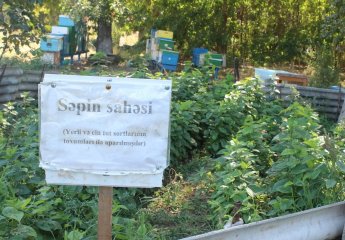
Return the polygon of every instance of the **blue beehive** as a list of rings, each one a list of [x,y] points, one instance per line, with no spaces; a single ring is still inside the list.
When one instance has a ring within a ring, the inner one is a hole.
[[[201,65],[200,60],[200,55],[203,54],[208,53],[208,49],[202,48],[194,48],[193,51],[193,56],[192,61],[195,66],[199,66]]]
[[[53,34],[53,33],[49,35],[54,36],[58,36],[63,38],[63,50],[65,54],[66,52],[67,46],[69,46],[69,39],[68,35],[58,34]]]
[[[174,51],[163,50],[162,53],[161,57],[161,61],[160,61],[163,66],[166,70],[176,71],[177,65],[178,63],[179,53]]]
[[[48,35],[40,39],[40,49],[44,51],[54,52],[58,52],[62,50],[63,48],[63,37],[61,36],[52,35]]]
[[[75,24],[73,20],[68,16],[62,15],[59,16],[58,25],[60,26],[71,27],[75,26]]]

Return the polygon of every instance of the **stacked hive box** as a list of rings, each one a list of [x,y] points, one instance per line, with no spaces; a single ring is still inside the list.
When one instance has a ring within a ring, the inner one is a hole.
[[[225,55],[209,52],[208,49],[202,48],[194,48],[193,51],[193,56],[192,61],[194,65],[194,66],[198,67],[206,65],[207,66],[215,66],[215,69],[214,78],[218,79],[218,73],[220,68],[222,67],[226,67]]]
[[[61,28],[65,29],[65,30],[62,34],[63,36],[64,38],[64,44],[63,55],[65,56],[69,56],[76,52],[76,39],[75,24],[73,20],[67,16],[61,15],[59,16],[58,27]],[[55,34],[60,34],[62,33],[59,32],[54,32],[54,28],[52,28],[52,33]]]
[[[151,38],[147,40],[146,51],[147,54],[150,55],[151,60],[153,60],[159,63],[163,66],[164,69],[168,70],[175,71],[177,67],[179,55],[179,53],[175,51],[173,51],[174,49],[173,32],[161,30],[153,30],[152,28],[151,33]]]
[[[205,64],[209,65],[213,65],[217,67],[222,67],[223,61],[223,56],[222,54],[212,53],[207,53],[209,54],[205,54]]]
[[[69,17],[64,15],[59,16],[58,26],[52,26],[52,32],[41,39],[40,47],[44,52],[43,60],[49,63],[55,64],[59,64],[63,60],[64,56],[71,56],[72,61],[74,53],[82,53],[86,51],[86,28],[84,28],[85,24],[81,22],[76,25],[73,20]],[[76,33],[76,26],[78,31]]]
[[[193,51],[193,64],[198,67],[200,66],[207,65],[212,65],[219,68],[220,67],[225,67],[225,56],[221,54],[216,53],[212,53],[207,50],[209,49],[201,48],[194,48]]]
[[[45,52],[44,53],[42,57],[42,60],[47,63],[54,64],[59,64],[60,62],[60,58],[61,52],[63,49],[63,37],[59,36],[49,35],[47,35],[42,38],[41,37],[40,46],[41,50]]]
[[[202,48],[194,48],[193,51],[193,56],[192,61],[195,67],[196,66],[198,67],[204,65],[204,56],[207,52],[208,54],[208,49]]]

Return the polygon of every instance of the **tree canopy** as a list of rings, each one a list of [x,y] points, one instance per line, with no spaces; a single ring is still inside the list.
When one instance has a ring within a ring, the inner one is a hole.
[[[125,1],[115,0],[61,0],[58,5],[52,0],[31,1],[11,0],[1,0],[0,29],[3,35],[2,40],[5,45],[2,50],[6,48],[8,43],[13,43],[16,49],[22,44],[26,44],[34,39],[38,35],[33,32],[41,28],[49,18],[39,18],[41,14],[37,9],[37,4],[44,5],[47,15],[55,17],[59,14],[68,14],[78,20],[87,17],[96,29],[97,37],[97,50],[111,53],[113,44],[112,39],[112,29],[116,28],[124,33],[139,31],[142,39],[149,37],[150,28],[163,29],[173,31],[177,48],[182,56],[190,56],[193,47],[203,47],[225,54],[231,58],[236,56],[254,63],[275,63],[294,62],[305,63],[310,56],[310,52],[316,51],[320,46],[327,45],[332,53],[338,66],[344,65],[344,46],[345,31],[343,27],[345,23],[345,2],[340,0],[271,0],[267,1],[249,0],[216,0],[212,1],[196,0],[185,1],[179,0],[144,0],[140,1],[132,0]]]
[[[37,41],[37,31],[41,30],[43,26],[39,20],[41,12],[36,10],[37,5],[42,3],[42,1],[36,0],[30,0],[26,1],[18,0],[0,0],[0,40],[2,43],[0,46],[0,61],[5,51],[11,48],[10,50],[15,50],[18,54],[20,51],[20,46],[24,45],[28,45],[32,42]]]

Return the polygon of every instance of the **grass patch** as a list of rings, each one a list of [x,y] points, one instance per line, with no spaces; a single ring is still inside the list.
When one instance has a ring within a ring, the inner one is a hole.
[[[210,209],[208,204],[209,194],[205,185],[202,181],[196,182],[189,180],[185,180],[181,175],[177,174],[171,182],[156,192],[152,201],[145,210],[152,228],[152,233],[156,239],[178,239],[207,232],[214,230],[214,227],[207,218],[210,212]]]

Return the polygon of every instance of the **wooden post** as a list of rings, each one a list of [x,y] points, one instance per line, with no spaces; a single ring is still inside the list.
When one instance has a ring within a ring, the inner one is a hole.
[[[98,207],[99,205],[98,226],[98,240],[111,240],[112,238],[112,206],[113,192],[113,188],[111,187],[99,187],[99,200]]]

